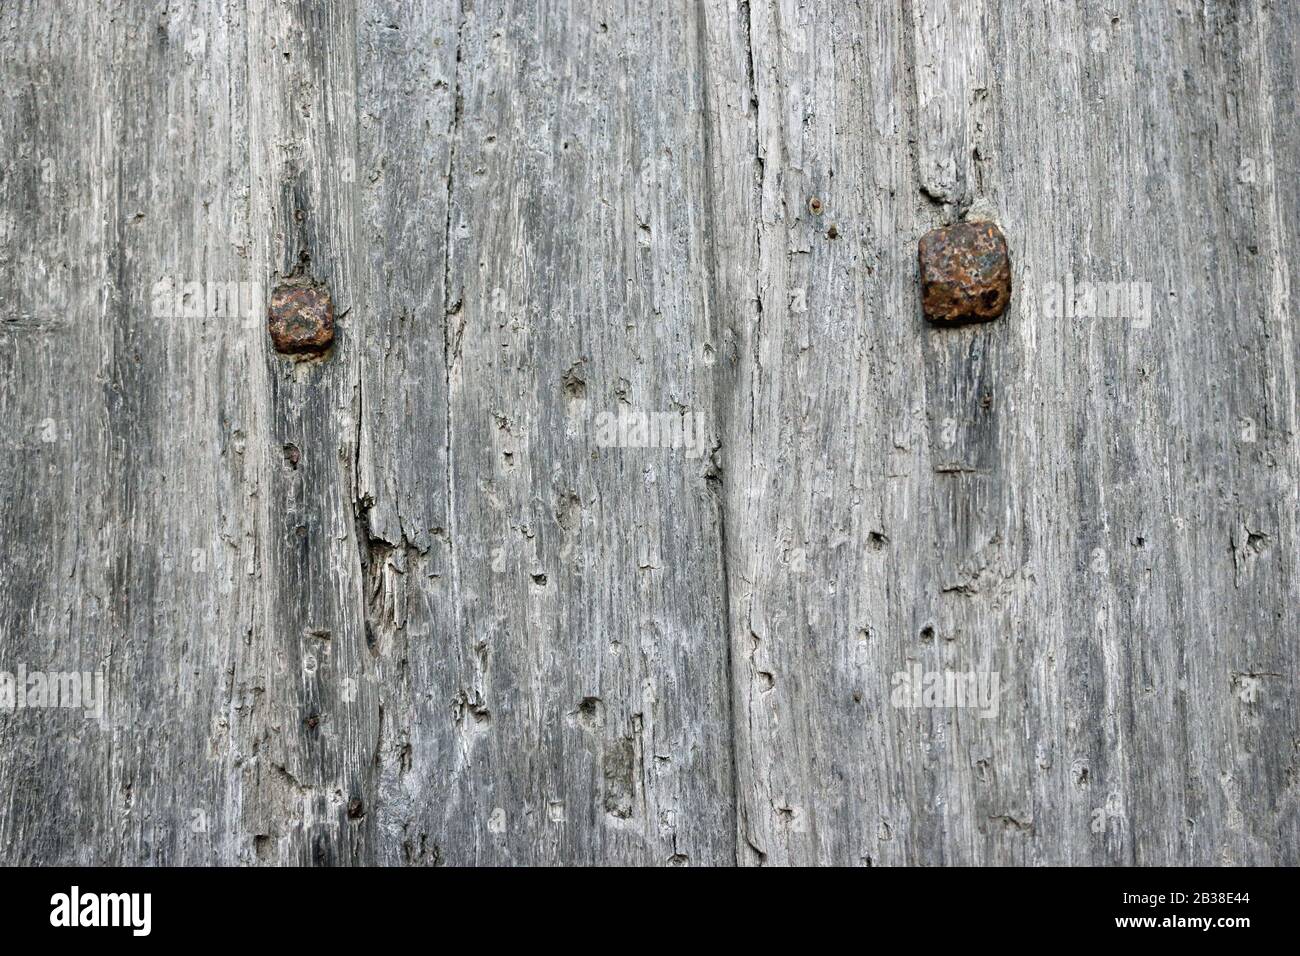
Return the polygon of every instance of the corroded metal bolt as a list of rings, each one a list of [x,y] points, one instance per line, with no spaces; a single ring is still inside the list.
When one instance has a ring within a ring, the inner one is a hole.
[[[920,276],[923,310],[927,318],[936,322],[990,321],[1000,316],[1009,304],[1011,289],[1011,271],[1005,237],[997,225],[991,222],[961,222],[949,227],[932,230],[921,238],[919,245]]]
[[[320,353],[330,348],[334,334],[334,314],[332,301],[327,287],[304,279],[288,279],[273,290],[268,311],[268,330],[276,350],[287,354]]]

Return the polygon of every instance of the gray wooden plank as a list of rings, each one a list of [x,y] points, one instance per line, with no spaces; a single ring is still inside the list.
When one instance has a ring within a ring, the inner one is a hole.
[[[262,342],[262,362],[251,364],[249,386],[260,407],[249,428],[257,443],[256,504],[261,582],[257,620],[240,653],[237,681],[254,695],[237,731],[252,766],[240,824],[252,838],[238,855],[269,863],[345,863],[370,861],[375,816],[373,775],[380,736],[378,681],[366,636],[361,559],[354,503],[359,425],[361,338],[368,330],[361,311],[363,280],[358,276],[355,185],[357,129],[356,20],[348,7],[252,2],[248,14],[257,27],[249,36],[251,209],[260,226],[251,249],[272,287],[285,277],[303,273],[330,287],[338,326],[331,354],[304,361],[279,355]]]
[[[442,863],[446,843],[411,823],[427,803],[445,804],[455,746],[439,753],[423,749],[416,783],[412,723],[419,712],[450,726],[462,715],[451,588],[448,490],[449,413],[446,366],[451,322],[446,294],[448,198],[457,92],[460,9],[455,2],[419,6],[385,3],[362,4],[357,16],[358,110],[359,271],[367,291],[357,321],[363,327],[360,388],[362,409],[356,494],[360,555],[365,572],[363,605],[380,685],[382,726],[376,766],[376,808],[381,834],[376,857],[384,863]]]
[[[848,862],[881,855],[877,837],[902,826],[887,787],[899,767],[886,765],[888,676],[904,637],[890,627],[908,595],[887,585],[919,551],[908,538],[912,516],[901,522],[894,510],[909,476],[909,436],[924,419],[915,370],[921,356],[912,283],[917,209],[908,101],[910,48],[903,10],[752,2],[738,10],[752,65],[748,132],[733,151],[756,171],[754,258],[728,264],[732,274],[753,276],[755,303],[737,303],[736,383],[724,441],[741,863]]]
[[[248,572],[253,530],[238,507],[249,491],[240,428],[252,398],[228,373],[260,350],[259,327],[207,314],[203,295],[174,304],[186,284],[254,280],[243,250],[249,233],[245,190],[238,176],[247,148],[241,18],[210,10],[117,21],[91,6],[76,12],[25,4],[5,7],[4,140],[18,146],[4,173],[4,416],[16,453],[5,455],[3,641],[1,668],[102,673],[107,681],[103,722],[86,720],[80,710],[32,710],[1,714],[0,772],[8,783],[0,830],[5,859],[32,863],[211,862],[227,858],[229,821],[238,810],[238,773],[226,742],[235,646],[249,623],[258,587]]]
[[[749,473],[728,497],[733,618],[744,839],[757,861],[867,863],[1294,863],[1295,349],[1289,314],[1290,187],[1276,176],[1295,154],[1283,91],[1294,80],[1294,43],[1269,7],[1221,5],[1042,14],[1012,6],[937,16],[939,5],[914,4],[899,17],[846,5],[812,11],[792,2],[751,6],[758,146],[763,168],[759,279],[762,310],[740,355],[752,415],[735,414],[724,440]],[[914,253],[921,232],[965,214],[998,218],[1010,239],[1017,293],[1009,314],[991,327],[927,329],[916,306]],[[892,675],[918,664],[924,671],[997,672],[1002,685],[998,713],[892,706]],[[1150,323],[1128,306],[1091,316],[1054,316],[1045,303],[1069,279],[1150,283],[1155,301]],[[805,205],[816,194],[842,238],[829,244]]]
[[[729,863],[735,853],[719,503],[712,490],[710,453],[717,444],[709,363],[709,223],[702,213],[704,134],[697,10],[691,2],[623,9],[613,4],[528,2],[437,8],[418,18],[396,8],[373,9],[362,108],[370,123],[369,205],[389,240],[371,260],[379,338],[363,379],[375,631],[387,690],[382,774],[384,861],[428,863]],[[694,448],[611,446],[602,439],[601,416],[622,412],[691,420]],[[431,93],[413,102],[390,86],[417,76]]]

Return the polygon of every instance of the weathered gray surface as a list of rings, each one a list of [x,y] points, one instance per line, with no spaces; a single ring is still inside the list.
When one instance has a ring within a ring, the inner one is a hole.
[[[0,713],[0,861],[34,863],[1300,863],[1300,579],[1297,575],[1297,187],[1299,30],[1290,4],[1157,2],[1106,9],[977,2],[377,2],[312,4],[252,0],[234,4],[6,4],[0,14],[0,488],[0,670],[105,671],[106,720],[49,708]],[[966,215],[996,217],[1011,243],[1016,288],[1010,312],[991,326],[931,330],[919,316],[914,248],[923,231]],[[331,285],[340,331],[328,359],[295,363],[271,351],[260,317],[153,315],[158,281],[272,284],[298,268]],[[892,676],[915,662],[925,669],[999,673],[999,713],[891,707]],[[1150,283],[1151,319],[1053,316],[1044,293],[1068,278]],[[596,416],[621,410],[702,416],[702,456],[677,448],[605,447]]]

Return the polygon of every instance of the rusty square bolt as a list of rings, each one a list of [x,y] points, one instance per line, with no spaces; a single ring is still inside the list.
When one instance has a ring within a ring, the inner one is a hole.
[[[943,323],[994,320],[1003,313],[1009,302],[1011,291],[1011,271],[1005,237],[997,225],[991,222],[962,222],[951,226],[930,231],[919,242],[920,279],[924,314],[932,321]]]
[[[301,279],[290,279],[275,288],[272,293],[268,313],[268,329],[276,351],[288,354],[321,353],[330,347],[334,335],[334,315],[331,297],[326,287]]]

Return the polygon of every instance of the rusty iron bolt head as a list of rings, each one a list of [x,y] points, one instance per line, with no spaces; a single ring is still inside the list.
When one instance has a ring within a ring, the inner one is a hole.
[[[1005,237],[997,225],[991,222],[961,222],[949,227],[932,230],[922,237],[919,243],[920,276],[923,310],[927,318],[938,323],[978,322],[995,320],[1005,311],[1011,296],[1011,270]]]
[[[287,354],[311,354],[323,352],[331,346],[334,335],[334,309],[328,289],[323,286],[298,280],[289,280],[276,287],[272,293],[268,313],[268,329],[276,351]]]

